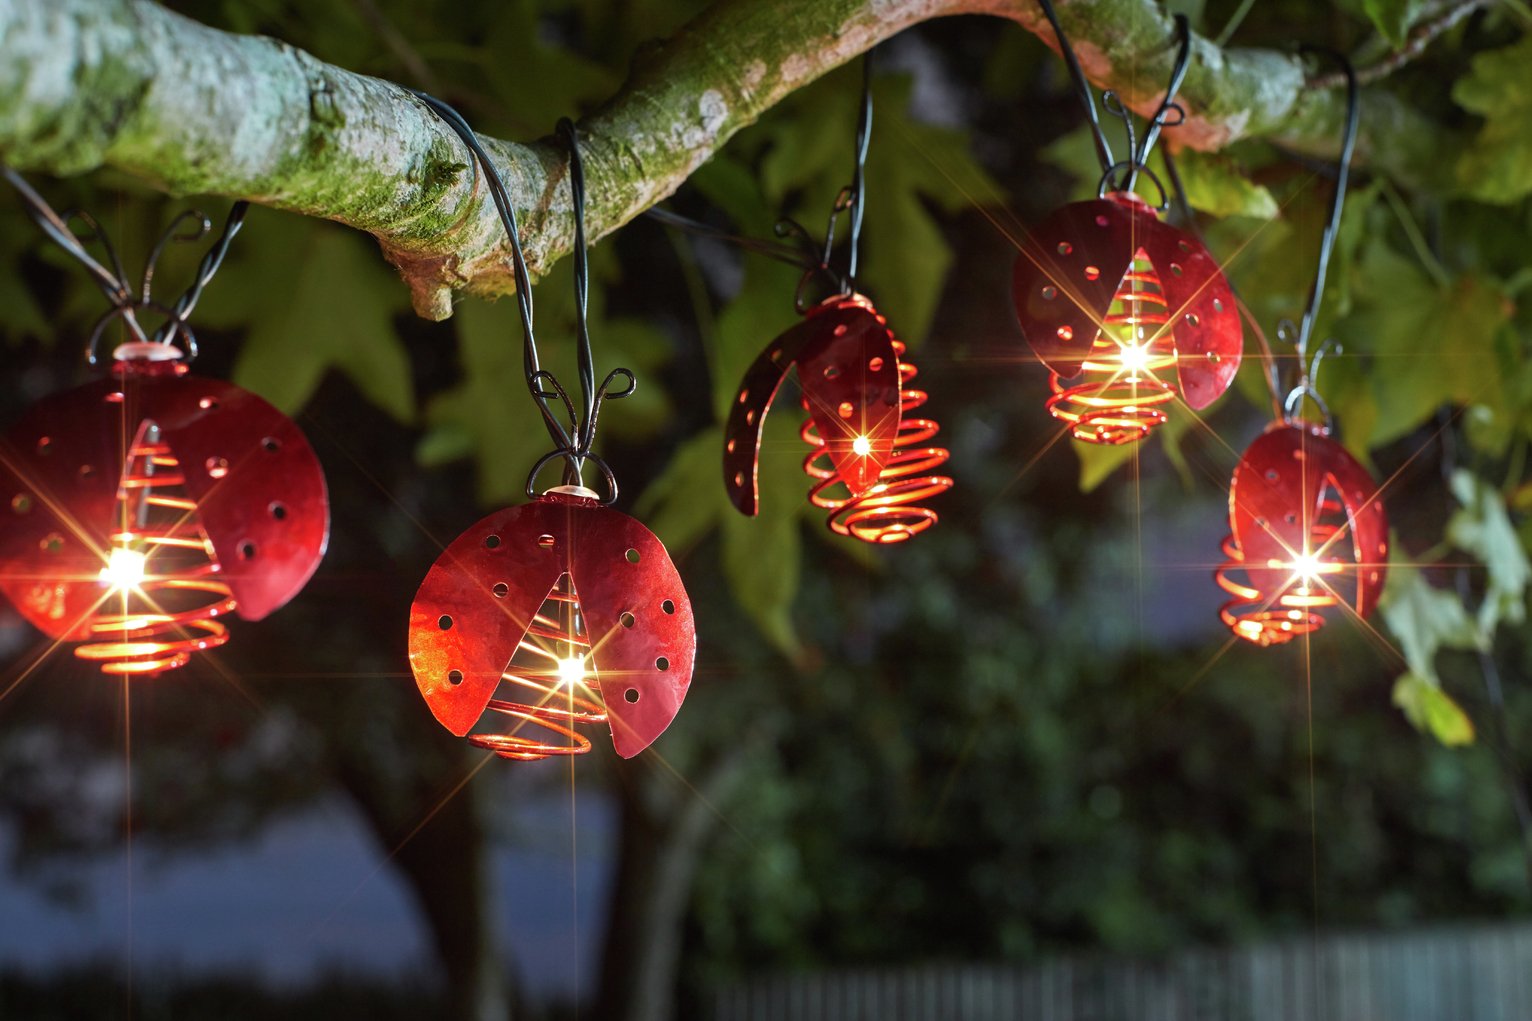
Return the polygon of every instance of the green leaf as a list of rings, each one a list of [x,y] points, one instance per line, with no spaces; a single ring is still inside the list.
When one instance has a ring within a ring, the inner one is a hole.
[[[1408,32],[1424,6],[1423,0],[1364,0],[1363,5],[1365,12],[1393,49],[1400,49],[1407,40]]]
[[[1187,149],[1175,155],[1175,160],[1190,206],[1218,218],[1239,216],[1270,221],[1279,215],[1279,205],[1269,189],[1250,180],[1235,162],[1224,156],[1199,152]]]
[[[1079,486],[1082,492],[1091,492],[1121,467],[1143,451],[1143,442],[1114,445],[1107,445],[1071,440],[1071,444],[1080,462]],[[1151,438],[1158,437],[1169,459],[1185,479],[1190,476],[1180,446],[1181,440],[1192,425],[1192,414],[1183,407],[1177,407],[1171,414],[1167,422],[1153,431]]]
[[[289,414],[303,405],[332,367],[344,373],[369,400],[403,422],[413,419],[415,409],[413,386],[407,355],[392,326],[392,315],[405,309],[407,294],[369,240],[354,232],[323,224],[303,225],[303,229],[283,229],[247,248],[247,263],[260,254],[271,263],[254,281],[246,277],[244,291],[250,329],[233,374],[235,382],[258,393]],[[231,297],[221,305],[223,321],[238,317],[239,298]],[[201,318],[211,320],[219,303],[209,300]],[[239,290],[226,284],[220,294]]]
[[[1463,506],[1449,519],[1446,536],[1456,546],[1471,553],[1487,566],[1488,587],[1478,615],[1480,641],[1487,646],[1501,621],[1519,625],[1525,618],[1526,585],[1532,580],[1532,565],[1509,518],[1504,501],[1496,489],[1471,472],[1459,468],[1449,481],[1453,494]]]
[[[1532,193],[1532,133],[1526,129],[1532,121],[1532,34],[1512,46],[1478,54],[1471,61],[1469,73],[1455,82],[1451,96],[1460,106],[1487,119],[1473,142],[1459,157],[1456,178],[1468,194],[1483,201],[1508,204]]]
[[[1413,673],[1406,673],[1396,680],[1392,694],[1392,702],[1403,711],[1409,722],[1419,730],[1432,735],[1444,746],[1452,747],[1473,744],[1475,737],[1475,730],[1471,720],[1459,705],[1434,682]]]
[[[636,503],[634,512],[664,543],[673,555],[680,555],[711,532],[725,515],[737,513],[729,503],[723,482],[722,453],[724,440],[721,428],[714,426],[691,437],[677,449],[666,468],[648,485]]]
[[[1402,564],[1390,564],[1388,580],[1380,603],[1380,610],[1389,629],[1399,641],[1404,659],[1411,672],[1434,681],[1437,677],[1434,658],[1440,648],[1475,649],[1480,648],[1480,638],[1477,626],[1456,594],[1432,587],[1418,569]]]

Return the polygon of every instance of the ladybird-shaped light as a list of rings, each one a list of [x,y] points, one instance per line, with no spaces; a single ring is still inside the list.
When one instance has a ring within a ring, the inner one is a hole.
[[[1133,193],[1113,192],[1100,199],[1071,204],[1056,211],[1029,235],[1014,269],[1014,298],[1021,327],[1035,354],[1051,370],[1049,412],[1069,425],[1074,438],[1107,445],[1134,442],[1166,421],[1166,408],[1179,397],[1195,410],[1208,406],[1227,389],[1239,368],[1243,336],[1232,292],[1216,260],[1196,237],[1163,223],[1154,209]]]
[[[1388,526],[1384,506],[1371,475],[1321,427],[1299,422],[1276,422],[1246,450],[1234,472],[1230,488],[1230,535],[1222,547],[1228,560],[1215,574],[1218,584],[1233,597],[1221,610],[1221,617],[1237,636],[1264,646],[1281,643],[1321,628],[1326,618],[1323,611],[1342,605],[1364,619],[1374,608],[1386,578]]]
[[[953,486],[950,478],[934,473],[948,458],[947,450],[929,444],[940,430],[936,421],[911,414],[927,402],[927,393],[909,386],[917,371],[905,355],[905,348],[865,296],[856,293],[834,296],[809,309],[804,320],[777,338],[749,367],[732,407],[725,432],[724,475],[730,499],[741,512],[753,516],[758,512],[758,461],[765,417],[789,372],[796,366],[807,417],[799,433],[811,448],[804,460],[804,470],[815,482],[808,495],[813,503],[829,512],[828,527],[840,534],[883,545],[907,540],[935,523],[938,515],[922,503]]]
[[[184,665],[193,652],[220,646],[229,639],[224,617],[259,620],[289,601],[313,575],[327,544],[329,517],[324,474],[297,426],[266,401],[227,382],[191,376],[175,347],[157,343],[123,344],[107,378],[41,401],[0,442],[0,478],[8,521],[0,533],[0,588],[26,619],[53,638],[80,643],[74,653],[113,675],[155,674]]]
[[[409,652],[412,671],[431,711],[449,731],[505,758],[527,760],[589,752],[590,740],[573,726],[608,722],[617,754],[629,758],[646,748],[675,718],[690,683],[697,644],[692,609],[680,577],[661,542],[637,520],[602,505],[593,492],[569,485],[548,492],[536,501],[487,516],[448,546],[427,574],[410,609]]]

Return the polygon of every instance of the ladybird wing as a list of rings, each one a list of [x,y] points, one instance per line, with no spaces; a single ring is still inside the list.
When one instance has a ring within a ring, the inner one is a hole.
[[[221,574],[233,591],[240,617],[259,620],[294,598],[314,573],[327,547],[330,520],[325,475],[313,451],[296,424],[259,396],[224,381],[183,376],[144,379],[144,413],[158,422],[164,439],[181,462],[188,494],[196,501],[199,518],[218,558]]]
[[[539,502],[503,510],[485,517],[451,543],[428,571],[410,607],[409,662],[420,691],[437,720],[456,736],[465,736],[478,721],[546,596],[569,567],[570,515]]]
[[[48,397],[34,406],[0,441],[0,512],[7,520],[0,532],[0,589],[29,622],[54,639],[79,640],[86,638],[85,621],[98,609],[104,593],[98,575],[106,560],[126,445],[133,438],[124,427],[129,420],[136,430],[137,420],[122,403],[120,390],[108,379]]]
[[[1307,494],[1315,494],[1316,487],[1305,467],[1303,451],[1315,437],[1307,430],[1287,425],[1266,432],[1252,443],[1237,464],[1230,487],[1230,516],[1232,533],[1241,551],[1251,586],[1268,595],[1285,589],[1292,578],[1293,552],[1303,550],[1307,537],[1300,510]]]
[[[1151,215],[1142,213],[1137,215],[1145,252],[1158,275],[1170,319],[1167,327],[1173,333],[1177,355],[1177,373],[1183,399],[1194,409],[1204,409],[1226,391],[1240,367],[1243,343],[1242,329],[1232,291],[1216,259],[1197,238],[1163,223]]]
[[[862,304],[848,304],[816,314],[807,325],[818,327],[814,339],[805,346],[799,366],[800,381],[817,433],[824,441],[839,479],[855,498],[861,496],[877,483],[893,452],[901,418],[900,381],[894,335],[881,316]],[[856,452],[856,439],[866,438],[866,455]]]
[[[591,657],[609,716],[613,742],[618,754],[627,759],[639,753],[657,738],[675,717],[690,686],[697,640],[692,608],[680,576],[660,540],[637,520],[603,506],[577,510],[573,577],[592,642]]]
[[[758,459],[766,415],[788,373],[801,356],[805,346],[818,335],[811,318],[796,324],[778,337],[759,355],[749,368],[731,405],[725,429],[725,446],[723,460],[726,489],[731,501],[741,513],[754,517],[758,512]]]
[[[1310,442],[1309,455],[1317,475],[1321,473],[1344,503],[1350,534],[1335,541],[1348,543],[1355,555],[1358,566],[1356,598],[1356,611],[1362,618],[1370,614],[1381,594],[1386,577],[1388,557],[1388,525],[1386,511],[1373,477],[1342,445],[1326,437],[1315,437]]]
[[[1138,247],[1133,214],[1118,203],[1103,199],[1071,204],[1057,210],[1028,234],[1013,270],[1013,297],[1022,332],[1039,359],[1065,379],[1078,374],[1113,300],[1116,288],[1126,274]]]

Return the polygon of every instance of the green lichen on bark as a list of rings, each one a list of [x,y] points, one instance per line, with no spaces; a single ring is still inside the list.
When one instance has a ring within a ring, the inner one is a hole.
[[[68,175],[110,165],[174,193],[217,194],[338,221],[374,234],[411,289],[417,311],[434,319],[448,316],[456,289],[493,296],[514,290],[502,229],[463,144],[420,102],[399,86],[336,67],[274,39],[220,32],[171,12],[148,0],[0,0],[0,159],[18,169]],[[719,0],[672,37],[641,51],[623,88],[581,125],[588,186],[587,227],[599,239],[673,192],[711,154],[785,96],[916,22],[947,15],[986,14],[1013,20],[1053,45],[1052,33],[1033,0]],[[1303,67],[1294,56],[1263,50],[1220,49],[1199,37],[1180,99],[1188,114],[1173,143],[1214,150],[1242,137],[1263,136],[1308,152],[1333,152],[1341,100],[1335,91],[1305,91]],[[1060,15],[1090,76],[1144,114],[1158,105],[1174,57],[1173,24],[1155,0],[1058,0]],[[484,139],[521,219],[528,262],[534,278],[571,249],[566,155],[550,139],[524,144]],[[1399,104],[1379,99],[1382,112],[1360,144],[1408,183],[1429,179],[1437,132]]]

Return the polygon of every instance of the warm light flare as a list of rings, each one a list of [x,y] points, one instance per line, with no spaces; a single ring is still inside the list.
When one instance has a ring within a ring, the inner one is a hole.
[[[116,547],[111,550],[106,566],[100,570],[101,582],[114,591],[136,589],[140,587],[146,576],[146,555],[137,551],[122,547]]]
[[[573,656],[558,660],[557,673],[561,685],[572,688],[585,679],[585,670],[584,657],[578,656]]]
[[[871,441],[866,435],[859,435],[854,438],[852,445],[853,452],[858,456],[865,457],[871,453]]]

